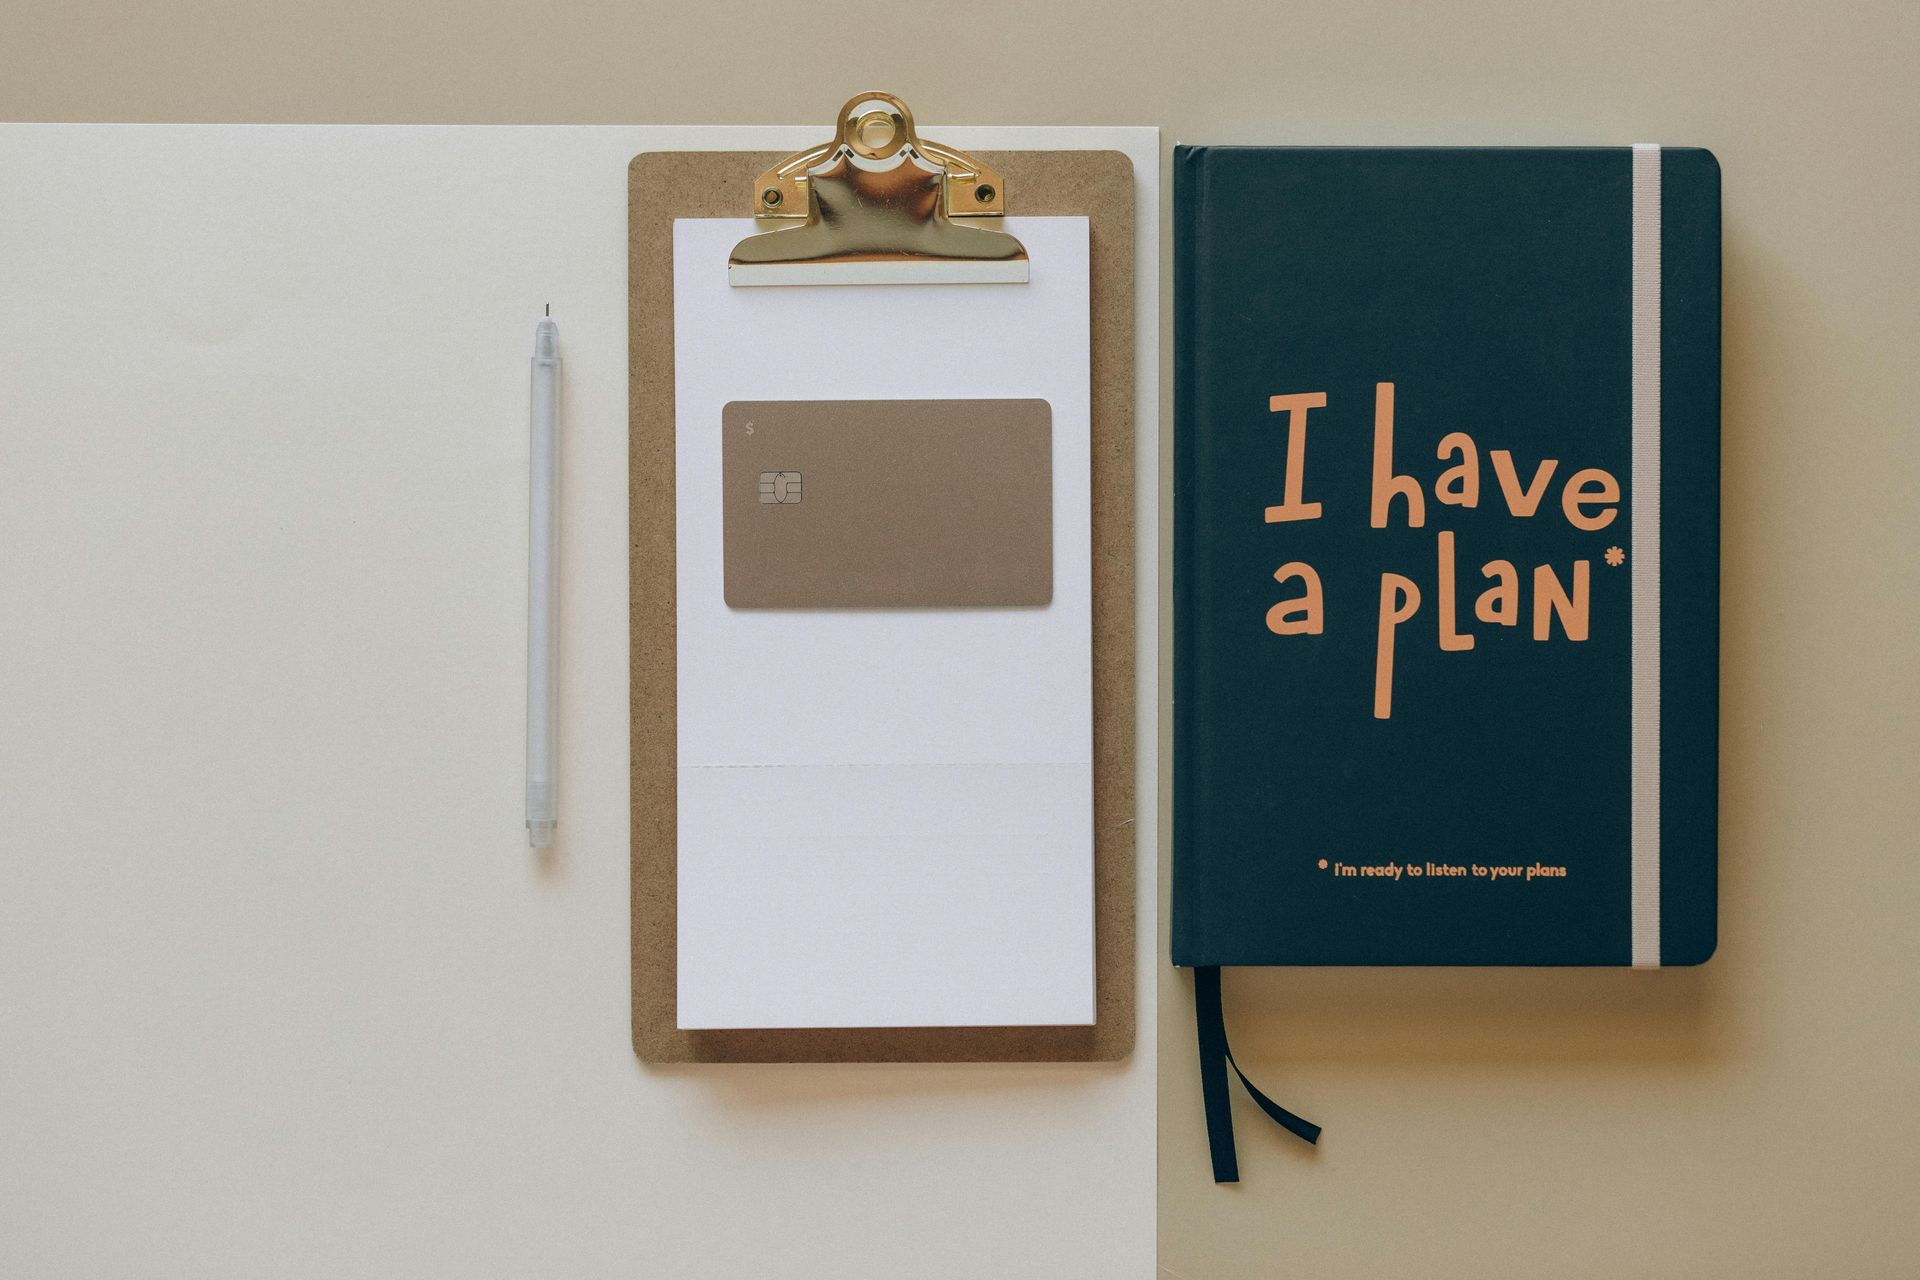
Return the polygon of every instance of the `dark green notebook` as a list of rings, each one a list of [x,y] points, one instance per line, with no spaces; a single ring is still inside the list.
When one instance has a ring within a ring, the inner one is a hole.
[[[1669,148],[1381,149],[1178,147],[1175,158],[1175,674],[1173,962],[1198,969],[1217,1007],[1218,965],[1671,965],[1703,962],[1715,949],[1720,237],[1718,164],[1706,150]]]

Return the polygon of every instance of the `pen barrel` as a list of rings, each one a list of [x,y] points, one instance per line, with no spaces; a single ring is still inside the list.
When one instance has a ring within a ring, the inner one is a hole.
[[[557,627],[559,419],[559,357],[537,354],[531,368],[531,425],[527,723],[526,798],[530,843],[544,848],[551,838],[556,819]]]

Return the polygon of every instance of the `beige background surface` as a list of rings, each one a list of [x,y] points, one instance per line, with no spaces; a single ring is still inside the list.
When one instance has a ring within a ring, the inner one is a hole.
[[[1919,11],[1907,3],[1353,4],[901,4],[865,10],[746,0],[682,9],[599,0],[516,3],[68,3],[12,7],[0,53],[0,118],[16,120],[229,120],[813,123],[852,85],[896,88],[930,121],[1160,124],[1173,140],[1370,143],[1673,142],[1711,146],[1725,165],[1726,250],[1723,927],[1720,955],[1704,970],[1666,973],[1273,972],[1232,974],[1228,996],[1242,1062],[1281,1098],[1329,1127],[1321,1151],[1296,1150],[1243,1109],[1241,1187],[1207,1182],[1183,980],[1162,983],[1161,1266],[1175,1277],[1456,1275],[1909,1276],[1920,1272],[1920,1122],[1914,1080],[1920,1042],[1914,630],[1920,622],[1913,429],[1920,314],[1916,245]]]

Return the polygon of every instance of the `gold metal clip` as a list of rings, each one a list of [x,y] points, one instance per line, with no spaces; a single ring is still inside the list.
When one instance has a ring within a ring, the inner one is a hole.
[[[999,225],[1008,200],[1000,175],[961,152],[917,137],[910,110],[896,95],[872,91],[853,97],[840,112],[834,140],[795,154],[760,175],[754,186],[753,208],[762,230],[736,244],[729,261],[729,282],[735,285],[914,283],[1026,283],[1030,266],[1023,245]]]

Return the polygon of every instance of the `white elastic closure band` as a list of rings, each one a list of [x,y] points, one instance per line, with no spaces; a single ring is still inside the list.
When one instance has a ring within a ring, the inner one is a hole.
[[[1630,804],[1631,912],[1631,964],[1637,968],[1657,967],[1661,964],[1660,909],[1661,650],[1660,645],[1661,506],[1661,152],[1658,145],[1636,144],[1631,151],[1631,481],[1629,505],[1631,636]]]

